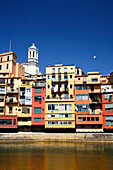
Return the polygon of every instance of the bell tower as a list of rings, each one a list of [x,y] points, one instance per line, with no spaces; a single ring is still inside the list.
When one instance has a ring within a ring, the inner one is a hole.
[[[32,46],[28,48],[28,62],[34,62],[38,63],[38,53],[39,51],[34,44],[34,42],[33,42]]]

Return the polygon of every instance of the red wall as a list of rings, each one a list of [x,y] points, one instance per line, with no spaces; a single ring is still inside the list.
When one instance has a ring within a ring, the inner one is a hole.
[[[12,125],[0,125],[0,128],[17,128],[17,115],[10,115],[12,116],[6,115],[0,115],[0,119],[12,119]],[[13,125],[13,120],[16,119],[16,125]]]
[[[113,93],[112,96],[112,101],[109,101],[109,99],[104,99],[104,94],[102,94],[102,106],[103,120],[103,129],[113,129],[113,126],[109,125],[106,125],[106,115],[110,115],[108,116],[113,115],[113,111],[112,110],[108,111],[105,111],[105,103],[113,103]]]
[[[46,88],[44,87],[42,87],[42,92],[40,93],[35,93],[35,87],[33,87],[32,90],[32,125],[45,125],[45,98]],[[34,113],[34,107],[39,107],[40,108],[41,106],[42,110],[41,108],[41,113]],[[41,102],[37,101],[34,101],[34,96],[42,96]],[[34,118],[41,118],[41,122],[34,122]],[[43,110],[44,108],[44,112]]]

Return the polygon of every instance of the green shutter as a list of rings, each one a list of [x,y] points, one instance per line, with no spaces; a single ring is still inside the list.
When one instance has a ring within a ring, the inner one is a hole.
[[[41,108],[36,108],[35,106],[34,111],[34,113],[41,113]]]
[[[41,118],[34,118],[34,122],[41,122]]]
[[[35,88],[35,93],[41,93],[42,92],[42,88]]]

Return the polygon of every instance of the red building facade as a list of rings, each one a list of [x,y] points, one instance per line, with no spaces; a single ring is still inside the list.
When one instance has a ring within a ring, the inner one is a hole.
[[[17,129],[17,115],[10,115],[12,116],[6,115],[0,115],[0,128],[5,129]]]
[[[102,105],[103,119],[103,128],[104,130],[108,130],[113,129],[113,89],[112,89],[110,84],[105,84],[107,85],[102,85]]]
[[[45,123],[45,92],[46,94],[45,82],[43,81],[34,81],[32,89],[32,125],[33,129],[44,129]]]

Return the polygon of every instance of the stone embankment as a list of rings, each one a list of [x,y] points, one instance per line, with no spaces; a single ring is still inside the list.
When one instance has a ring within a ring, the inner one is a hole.
[[[19,141],[23,142],[29,141],[36,142],[34,141],[41,142],[45,142],[50,141],[55,142],[55,141],[59,142],[63,141],[72,142],[113,142],[113,133],[36,133],[24,132],[20,132],[18,133],[0,133],[0,140],[1,144],[3,142],[8,142],[12,141],[14,142]]]

